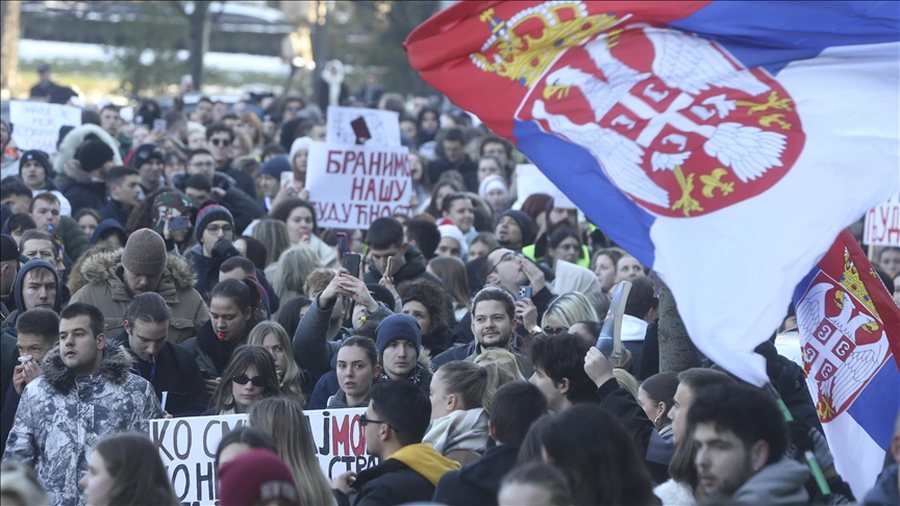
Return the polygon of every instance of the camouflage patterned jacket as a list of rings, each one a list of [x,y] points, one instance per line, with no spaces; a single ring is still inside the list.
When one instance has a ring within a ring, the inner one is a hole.
[[[105,435],[127,431],[146,431],[146,420],[163,416],[152,385],[142,378],[130,373],[132,359],[126,351],[117,345],[110,345],[105,348],[99,372],[95,375],[77,378],[63,363],[57,347],[48,353],[42,365],[44,374],[27,385],[23,392],[3,458],[21,461],[33,466],[41,483],[46,489],[50,505],[85,505],[85,500],[77,481],[87,470],[89,453],[92,446]]]

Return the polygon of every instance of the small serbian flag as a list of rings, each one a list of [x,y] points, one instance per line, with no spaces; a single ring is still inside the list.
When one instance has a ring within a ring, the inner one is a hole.
[[[900,74],[898,70],[900,11],[894,2],[623,2],[534,1],[528,2],[459,2],[416,27],[405,42],[411,64],[426,81],[499,134],[512,140],[594,223],[643,263],[657,271],[671,289],[691,339],[705,355],[741,378],[760,386],[767,382],[763,359],[752,350],[773,333],[785,314],[795,288],[845,227],[900,189]]]
[[[889,447],[900,404],[900,373],[896,359],[900,354],[900,311],[853,236],[845,230],[810,274],[798,286],[795,296],[796,314],[801,337],[803,364],[808,386],[834,456],[837,470],[851,486],[856,496],[860,497],[873,486]]]

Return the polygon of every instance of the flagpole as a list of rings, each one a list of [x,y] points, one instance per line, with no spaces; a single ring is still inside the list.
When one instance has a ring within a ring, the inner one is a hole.
[[[823,496],[830,496],[832,493],[822,470],[812,451],[806,450],[804,456],[807,464]],[[780,395],[771,383],[766,383],[764,389],[775,401],[787,424],[794,422],[794,418]]]

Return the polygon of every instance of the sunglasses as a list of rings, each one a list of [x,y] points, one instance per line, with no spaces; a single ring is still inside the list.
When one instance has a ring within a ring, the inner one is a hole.
[[[214,145],[218,147],[219,146],[223,146],[227,147],[227,146],[231,145],[232,141],[227,139],[214,138],[209,141]]]
[[[231,378],[233,382],[240,385],[245,385],[249,382],[256,387],[266,387],[265,379],[261,376],[256,376],[251,378],[243,374]]]
[[[376,420],[372,419],[368,419],[365,414],[360,415],[359,421],[361,426],[364,427],[371,423],[378,424],[385,424],[393,430],[397,431],[389,422]]]

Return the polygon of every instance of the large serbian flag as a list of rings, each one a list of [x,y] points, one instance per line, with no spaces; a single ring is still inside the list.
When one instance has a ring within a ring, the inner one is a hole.
[[[900,189],[900,73],[898,69],[900,10],[894,2],[517,2],[459,2],[418,26],[405,42],[411,64],[426,81],[518,146],[593,222],[646,265],[657,271],[671,288],[691,338],[703,353],[736,375],[760,386],[766,382],[763,359],[751,351],[771,335],[785,314],[794,289],[832,243],[840,230]]]
[[[810,391],[834,456],[837,470],[850,485],[858,499],[873,486],[889,447],[900,404],[900,373],[896,359],[900,354],[900,311],[854,238],[845,230],[811,273],[799,284],[795,293],[796,314],[800,330],[803,361]]]

